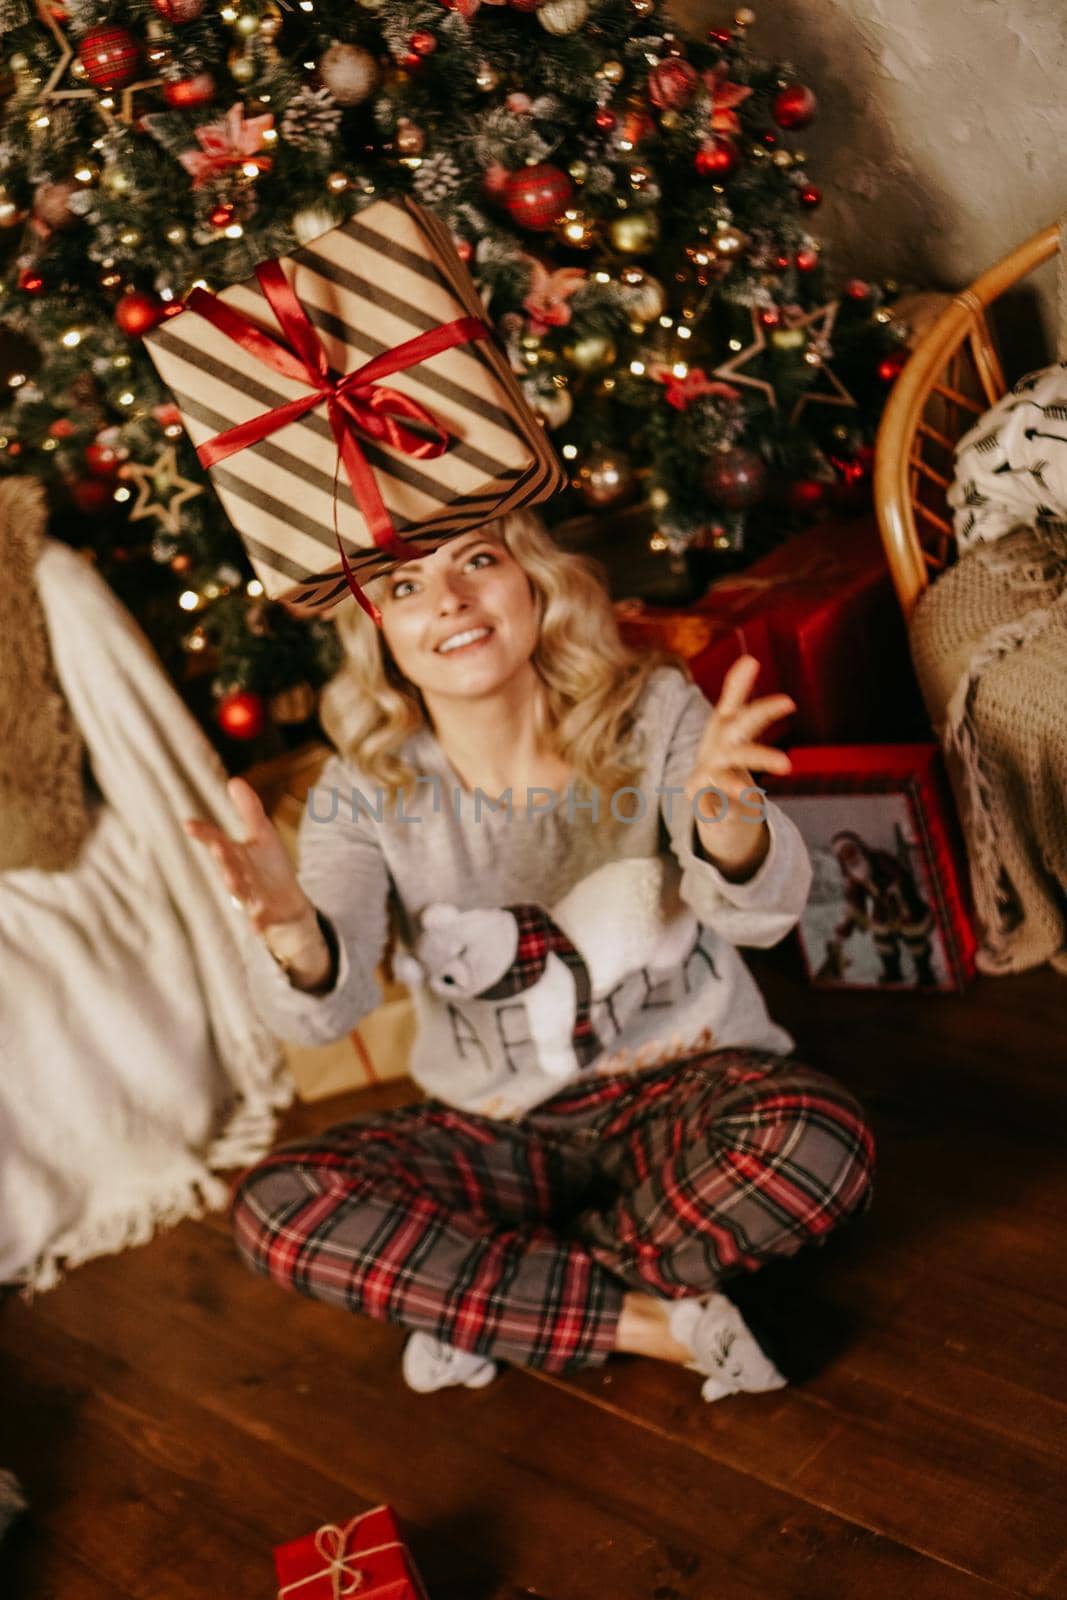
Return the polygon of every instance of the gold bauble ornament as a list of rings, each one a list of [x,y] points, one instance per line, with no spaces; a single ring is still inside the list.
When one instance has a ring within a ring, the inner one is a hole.
[[[772,161],[775,166],[783,170],[788,169],[793,165],[793,156],[790,151],[783,149],[779,149],[773,153]]]
[[[589,15],[589,7],[588,0],[550,0],[535,13],[540,25],[547,31],[559,37],[574,34],[583,26]]]
[[[667,109],[662,112],[659,119],[661,128],[669,132],[673,132],[680,126],[681,120],[679,113],[673,109]]]
[[[743,7],[736,12],[734,18],[734,22],[737,27],[743,29],[753,26],[756,21],[756,13],[751,8]]]
[[[748,244],[748,238],[739,228],[728,225],[717,230],[709,239],[709,248],[719,257],[725,259],[734,259],[742,253]]]
[[[244,38],[250,38],[260,30],[260,18],[255,12],[243,12],[238,15],[233,25],[235,33]]]
[[[183,245],[187,239],[187,230],[182,224],[173,224],[165,230],[165,238],[167,242],[175,246]]]
[[[408,118],[399,118],[394,141],[397,150],[401,155],[412,156],[419,155],[423,150],[425,142],[425,135],[422,129]]]
[[[612,220],[609,230],[614,248],[622,254],[640,255],[649,251],[654,247],[658,237],[658,224],[655,212],[631,211]]]
[[[338,195],[347,191],[350,186],[350,180],[344,172],[334,171],[327,176],[326,185],[327,192],[333,195]]]
[[[381,76],[380,67],[375,57],[365,48],[349,43],[334,41],[319,59],[319,73],[325,86],[339,103],[346,106],[356,105],[367,99],[377,86]]]
[[[601,449],[592,451],[578,469],[576,484],[586,504],[593,509],[604,509],[622,502],[632,491],[634,484],[633,468],[628,457],[621,451]]]
[[[568,168],[568,172],[573,181],[577,184],[581,184],[585,182],[589,173],[589,167],[587,162],[578,158],[570,164]]]
[[[613,85],[618,85],[623,79],[625,72],[623,64],[616,60],[610,60],[603,63],[594,76]]]
[[[229,71],[235,82],[242,84],[249,84],[257,76],[257,68],[254,58],[238,47],[230,51],[227,62]]]
[[[493,91],[499,84],[499,75],[488,62],[482,61],[479,65],[475,79],[476,86],[480,91],[488,93]]]
[[[564,353],[566,358],[581,371],[593,371],[613,365],[616,359],[616,348],[612,340],[605,335],[594,334],[583,337],[566,346]]]
[[[648,495],[648,503],[654,511],[660,512],[666,509],[670,502],[669,492],[660,484],[651,489]]]
[[[121,194],[127,191],[131,185],[128,175],[122,168],[112,165],[105,169],[101,178],[101,186],[115,194]]]
[[[619,276],[619,295],[626,313],[634,322],[646,325],[664,314],[666,303],[665,290],[659,281],[639,267],[627,266]]]

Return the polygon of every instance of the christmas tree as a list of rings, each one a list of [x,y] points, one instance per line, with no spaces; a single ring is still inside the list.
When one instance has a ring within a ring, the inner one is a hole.
[[[269,718],[301,726],[336,661],[335,630],[267,602],[140,340],[198,285],[221,290],[383,197],[408,193],[446,220],[528,397],[573,473],[572,487],[546,509],[550,520],[644,502],[654,518],[653,549],[710,551],[726,571],[829,502],[862,500],[880,403],[903,361],[900,333],[880,287],[854,280],[833,295],[810,222],[821,198],[797,141],[817,110],[815,96],[788,64],[761,61],[748,42],[755,15],[744,10],[700,39],[682,38],[653,0],[223,0],[0,0],[5,59],[0,208],[7,245],[0,309],[4,346],[0,465],[48,482],[56,532],[89,549],[145,624],[173,671],[233,738],[256,736]]]

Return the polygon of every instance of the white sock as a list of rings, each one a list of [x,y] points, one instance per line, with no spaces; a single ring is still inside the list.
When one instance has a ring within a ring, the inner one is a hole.
[[[673,1338],[692,1352],[694,1359],[685,1366],[704,1374],[707,1380],[702,1387],[703,1399],[712,1401],[737,1392],[766,1392],[784,1387],[787,1381],[763,1351],[749,1329],[736,1305],[724,1295],[716,1293],[709,1296],[672,1301],[668,1310],[668,1324]]]

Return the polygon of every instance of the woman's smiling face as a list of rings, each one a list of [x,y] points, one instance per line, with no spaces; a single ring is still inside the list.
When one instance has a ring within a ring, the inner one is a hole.
[[[384,582],[379,602],[384,639],[400,672],[415,687],[433,694],[477,697],[494,692],[530,661],[538,639],[539,622],[533,588],[525,572],[502,542],[481,533],[451,539],[427,557],[400,565]]]

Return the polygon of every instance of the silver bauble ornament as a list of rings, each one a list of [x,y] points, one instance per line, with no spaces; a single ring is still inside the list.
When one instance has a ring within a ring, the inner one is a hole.
[[[564,425],[570,418],[573,412],[573,399],[568,389],[554,387],[550,390],[536,393],[531,398],[532,408],[538,416],[542,418],[549,430],[554,430]]]
[[[589,15],[588,0],[550,0],[535,13],[541,26],[554,35],[564,36],[576,33],[583,26]]]
[[[333,42],[319,59],[319,72],[324,85],[341,105],[350,106],[358,104],[367,99],[377,86],[381,76],[379,64],[374,56],[364,48],[350,43]]]
[[[610,366],[616,361],[616,348],[611,339],[604,335],[592,334],[576,340],[566,346],[564,355],[579,370],[587,372]]]
[[[614,249],[623,254],[637,255],[646,253],[654,247],[658,237],[658,223],[655,213],[643,211],[629,211],[611,221],[609,232]]]

